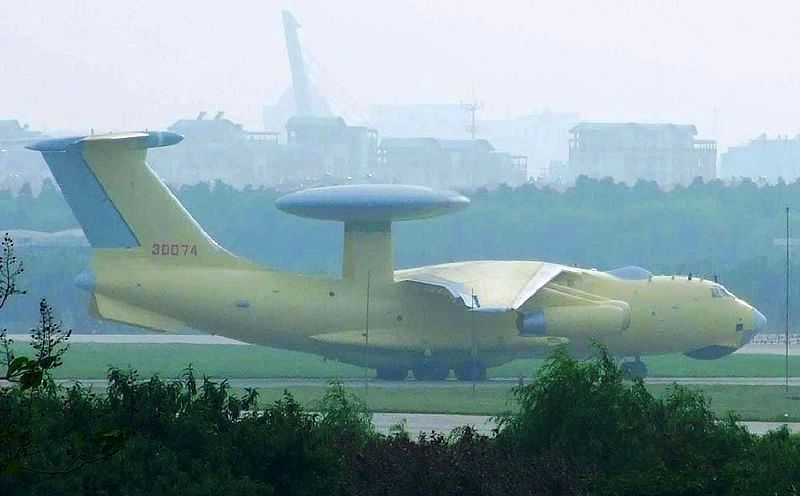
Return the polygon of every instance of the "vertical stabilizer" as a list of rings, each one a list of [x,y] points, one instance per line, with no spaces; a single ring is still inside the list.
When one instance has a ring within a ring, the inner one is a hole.
[[[234,258],[207,235],[145,162],[147,148],[172,145],[182,140],[182,136],[169,132],[136,132],[49,140],[33,144],[28,148],[41,152],[92,247],[96,249],[122,250],[144,255],[157,255],[157,260],[180,260],[198,262]]]

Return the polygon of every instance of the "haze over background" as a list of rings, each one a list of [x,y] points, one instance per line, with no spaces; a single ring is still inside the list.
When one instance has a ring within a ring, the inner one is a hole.
[[[375,103],[453,103],[471,98],[473,86],[484,105],[479,118],[509,116],[544,110],[576,112],[590,120],[696,123],[702,137],[717,138],[722,148],[760,135],[800,133],[800,66],[796,62],[796,47],[800,46],[800,3],[787,1],[753,2],[632,1],[482,2],[407,0],[387,2],[345,1],[185,1],[90,2],[54,1],[5,2],[0,15],[0,118],[14,118],[44,130],[118,130],[163,128],[182,117],[192,118],[199,110],[226,110],[229,117],[252,129],[261,129],[261,106],[275,102],[290,82],[280,10],[290,9],[301,23],[303,40],[310,53],[360,107]]]

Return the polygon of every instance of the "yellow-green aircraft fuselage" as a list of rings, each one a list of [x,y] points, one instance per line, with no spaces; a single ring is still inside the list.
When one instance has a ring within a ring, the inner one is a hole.
[[[93,248],[92,268],[79,276],[78,285],[91,292],[93,312],[102,318],[167,332],[192,328],[251,343],[311,353],[377,369],[380,378],[401,379],[412,369],[417,379],[443,379],[452,369],[459,379],[483,378],[486,368],[517,358],[547,354],[555,345],[567,344],[574,353],[584,353],[596,339],[618,356],[634,356],[682,352],[697,358],[715,358],[735,351],[766,323],[762,314],[717,283],[690,276],[655,276],[635,266],[604,272],[535,261],[470,261],[401,270],[392,267],[391,222],[439,215],[465,207],[469,200],[458,194],[408,186],[372,185],[321,188],[295,193],[278,200],[278,207],[293,214],[345,222],[342,277],[315,277],[266,268],[240,258],[221,248],[203,231],[145,163],[146,148],[177,143],[181,137],[172,133],[145,132],[49,140],[30,147],[42,153]]]

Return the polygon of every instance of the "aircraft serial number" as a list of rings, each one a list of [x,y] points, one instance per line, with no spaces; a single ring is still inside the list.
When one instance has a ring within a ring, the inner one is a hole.
[[[196,244],[188,245],[190,244],[166,243],[152,243],[151,255],[171,256],[173,257],[182,256],[197,256],[198,253]]]

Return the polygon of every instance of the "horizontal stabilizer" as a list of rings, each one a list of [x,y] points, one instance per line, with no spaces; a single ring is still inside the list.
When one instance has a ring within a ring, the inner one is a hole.
[[[177,133],[169,132],[127,132],[125,133],[115,133],[99,135],[58,138],[39,141],[26,147],[31,150],[43,152],[66,152],[75,145],[101,143],[125,143],[128,149],[145,149],[172,145],[181,141],[183,137]]]
[[[185,330],[186,326],[183,322],[146,310],[94,293],[92,296],[91,311],[98,316],[108,320],[124,323],[160,332],[176,333]]]

